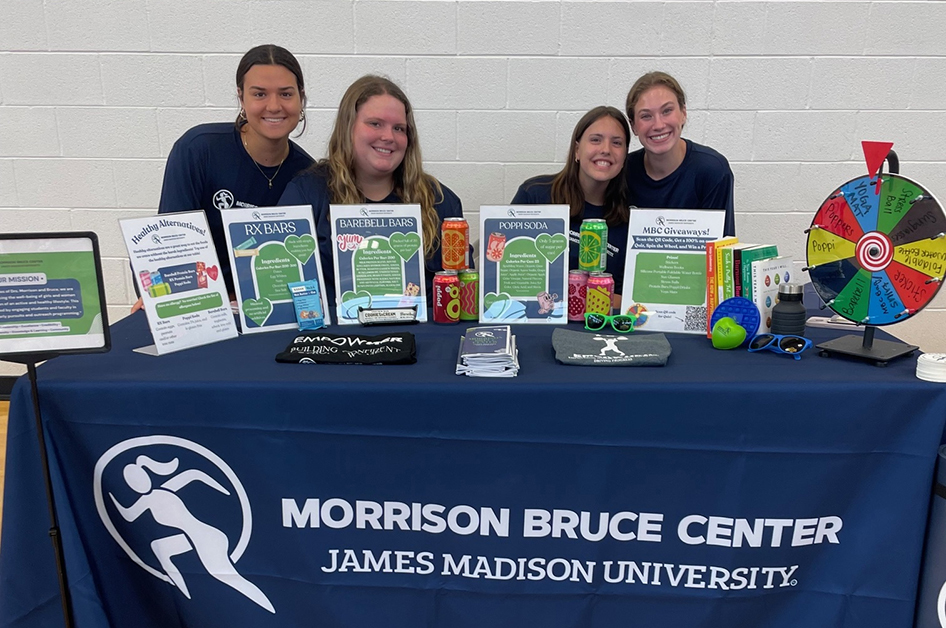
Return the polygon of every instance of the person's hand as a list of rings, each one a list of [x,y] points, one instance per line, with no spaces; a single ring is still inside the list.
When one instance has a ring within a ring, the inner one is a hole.
[[[143,308],[143,302],[142,298],[138,298],[138,300],[132,306],[130,312],[132,314],[139,310]]]

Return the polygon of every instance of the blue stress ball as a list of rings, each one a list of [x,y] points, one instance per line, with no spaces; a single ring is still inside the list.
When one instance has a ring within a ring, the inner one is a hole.
[[[713,311],[710,322],[710,329],[714,331],[718,321],[725,317],[731,318],[735,323],[743,328],[746,334],[746,340],[750,340],[758,333],[761,322],[761,318],[759,310],[753,302],[743,297],[733,297],[723,301]]]

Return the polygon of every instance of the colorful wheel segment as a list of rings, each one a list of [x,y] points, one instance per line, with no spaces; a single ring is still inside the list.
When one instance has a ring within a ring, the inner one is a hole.
[[[807,242],[807,265],[812,284],[823,301],[834,311],[846,319],[862,324],[883,325],[900,322],[915,314],[933,299],[946,275],[946,216],[940,203],[920,185],[900,175],[883,173],[879,183],[876,177],[864,176],[845,183],[824,201],[813,220]]]

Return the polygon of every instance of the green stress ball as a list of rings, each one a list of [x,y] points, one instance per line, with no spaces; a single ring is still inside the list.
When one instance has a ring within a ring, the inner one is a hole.
[[[745,329],[741,326],[731,317],[721,317],[713,327],[711,337],[713,346],[717,349],[721,349],[725,350],[737,348],[745,341],[747,333]]]

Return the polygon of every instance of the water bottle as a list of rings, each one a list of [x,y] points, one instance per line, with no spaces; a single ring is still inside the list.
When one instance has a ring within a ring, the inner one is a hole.
[[[804,336],[807,313],[806,309],[802,302],[804,289],[802,284],[784,283],[779,286],[778,295],[778,301],[772,311],[771,333],[781,335],[795,335]]]

